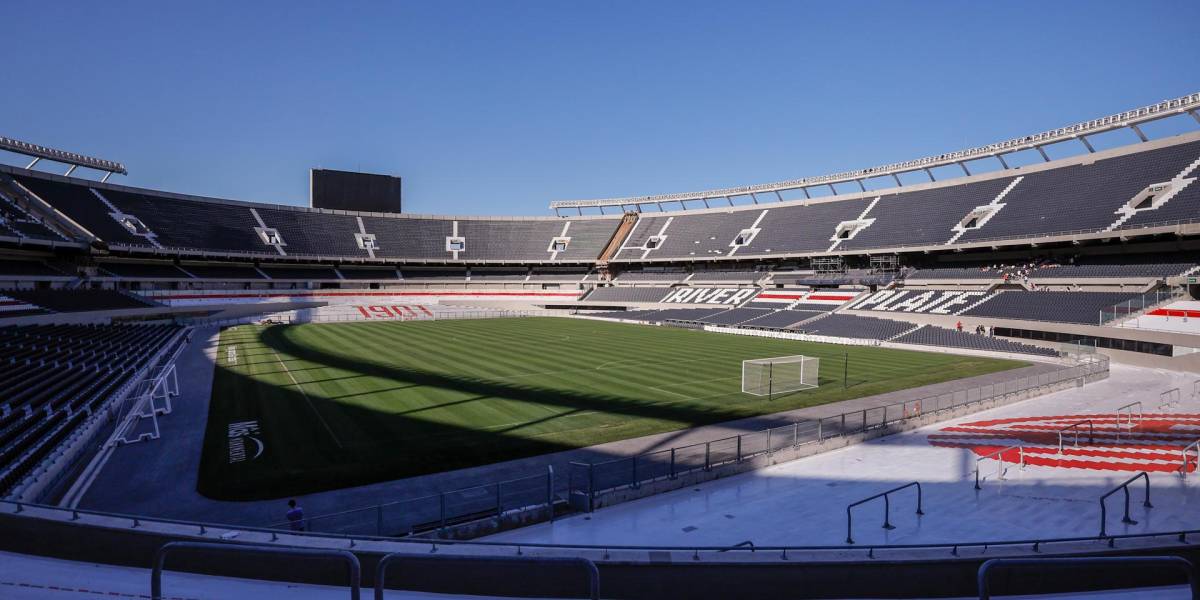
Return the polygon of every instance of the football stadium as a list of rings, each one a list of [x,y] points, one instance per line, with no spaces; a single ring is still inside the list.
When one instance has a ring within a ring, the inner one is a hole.
[[[1200,92],[1084,115],[1058,105],[1059,125],[997,140],[964,130],[971,143],[873,165],[838,156],[850,169],[726,188],[580,200],[553,199],[540,215],[477,215],[409,213],[399,176],[313,168],[309,198],[283,203],[203,195],[166,185],[129,185],[139,166],[36,140],[0,137],[0,595],[6,598],[482,598],[1189,598],[1200,585],[1200,140]]]

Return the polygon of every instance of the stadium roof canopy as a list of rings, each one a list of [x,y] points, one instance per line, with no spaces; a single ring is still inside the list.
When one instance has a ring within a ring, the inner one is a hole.
[[[27,165],[25,169],[32,169],[40,160],[44,159],[64,164],[71,165],[65,174],[70,176],[77,167],[84,167],[106,172],[102,181],[106,181],[113,173],[127,175],[127,168],[121,163],[56,149],[0,136],[0,149],[32,157],[34,160]]]
[[[964,162],[985,158],[997,158],[1005,170],[1010,168],[1003,155],[1028,150],[1037,150],[1045,161],[1051,160],[1042,147],[1064,141],[1079,140],[1089,152],[1096,152],[1086,136],[1129,127],[1143,142],[1149,140],[1138,126],[1143,123],[1187,113],[1200,122],[1200,92],[1176,98],[1064,127],[964,150],[875,167],[779,182],[694,192],[604,199],[553,201],[549,206],[557,215],[561,209],[573,209],[582,214],[582,209],[612,207],[655,205],[668,202],[707,201],[711,199],[725,199],[732,205],[732,196],[749,196],[757,205],[759,193],[773,193],[782,201],[781,191],[800,190],[809,198],[809,188],[827,185],[834,195],[838,193],[833,184],[855,182],[865,192],[864,180],[890,175],[898,186],[902,185],[898,174],[923,170],[932,182],[934,177],[930,169],[950,165],[958,165],[966,175],[971,175]]]

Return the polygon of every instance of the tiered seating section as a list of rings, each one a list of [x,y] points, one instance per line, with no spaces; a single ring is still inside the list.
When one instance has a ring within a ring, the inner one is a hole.
[[[157,305],[134,295],[112,290],[48,290],[8,290],[1,292],[8,297],[34,305],[50,311],[63,313],[122,309],[145,308]]]
[[[962,311],[960,315],[1038,321],[1085,324],[1099,324],[1101,311],[1116,305],[1139,297],[1138,294],[1106,292],[1003,291],[977,305]]]
[[[214,200],[126,188],[102,187],[88,181],[52,179],[18,173],[14,178],[27,189],[71,217],[107,243],[146,248],[156,243],[170,249],[278,256],[306,256],[391,259],[419,259],[450,260],[456,256],[447,248],[447,238],[456,235],[465,239],[465,246],[457,255],[459,261],[595,261],[616,230],[620,217],[513,219],[418,218],[372,214],[360,216],[283,206]],[[112,217],[113,212],[136,217],[154,237],[132,232]],[[283,242],[277,246],[265,242],[255,229],[261,227],[275,230]],[[374,248],[361,245],[355,234],[374,234]],[[569,238],[565,248],[555,251],[551,243],[557,238]]]
[[[0,478],[0,497],[24,479],[53,449],[134,376],[147,361],[175,336],[180,328],[168,325],[99,326],[87,325],[49,325],[0,328]]]
[[[1186,141],[1169,146],[1132,148],[1133,152],[1087,162],[1001,172],[970,181],[852,198],[830,197],[804,201],[641,216],[612,259],[617,262],[672,259],[688,261],[797,255],[835,251],[864,252],[1094,232],[1200,219],[1200,185],[1177,185],[1172,195],[1145,203],[1134,200],[1150,186],[1193,177],[1200,163],[1200,141]],[[620,216],[562,218],[419,218],[403,215],[355,215],[275,205],[214,200],[13,171],[14,180],[110,244],[267,255],[478,261],[595,261],[618,229]],[[15,204],[0,202],[0,229],[19,230],[22,235],[57,237],[33,218],[14,214]],[[113,213],[135,216],[148,231],[131,231],[112,217]],[[276,230],[283,241],[272,246],[259,237],[256,226]],[[375,247],[361,245],[355,234],[375,235]],[[448,248],[448,238],[456,235],[465,239],[463,248]],[[982,207],[996,207],[984,218],[969,219]],[[565,248],[554,248],[556,238],[571,238]],[[868,277],[871,273],[850,273],[841,278]]]
[[[962,332],[956,330],[930,326],[923,326],[893,340],[898,343],[1002,352],[1021,353],[1052,357],[1058,354],[1054,350],[1011,341],[986,335]]]
[[[1045,259],[1007,264],[998,263],[966,266],[938,266],[913,269],[904,276],[905,282],[916,283],[923,281],[975,280],[1025,282],[1054,279],[1070,280],[1107,278],[1112,279],[1160,279],[1184,275],[1200,266],[1200,256],[1185,253],[1099,256],[1082,256],[1065,259]]]

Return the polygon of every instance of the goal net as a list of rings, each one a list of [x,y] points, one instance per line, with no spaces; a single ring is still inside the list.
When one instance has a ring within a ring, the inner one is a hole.
[[[760,396],[799,391],[818,387],[819,358],[797,355],[792,356],[747,360],[743,361],[742,370],[742,393]]]

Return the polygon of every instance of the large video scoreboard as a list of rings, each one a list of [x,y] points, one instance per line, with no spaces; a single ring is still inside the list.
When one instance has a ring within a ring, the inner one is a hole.
[[[310,176],[310,203],[311,207],[355,211],[384,212],[402,213],[402,203],[401,178],[387,175],[354,172],[325,169],[312,169]]]

